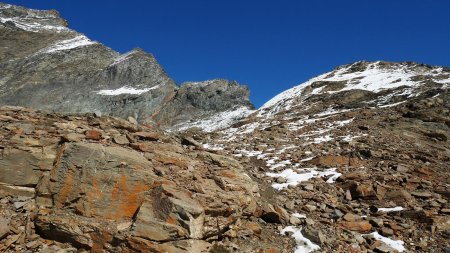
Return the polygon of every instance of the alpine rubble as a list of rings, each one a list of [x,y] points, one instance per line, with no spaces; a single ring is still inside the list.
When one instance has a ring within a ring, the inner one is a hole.
[[[450,68],[407,62],[361,61],[339,67],[279,94],[256,110],[250,101],[248,88],[233,81],[218,79],[176,85],[152,56],[139,49],[120,54],[71,29],[56,11],[41,11],[0,3],[0,252],[209,252],[213,253],[240,252],[276,253],[289,252],[450,252]]]

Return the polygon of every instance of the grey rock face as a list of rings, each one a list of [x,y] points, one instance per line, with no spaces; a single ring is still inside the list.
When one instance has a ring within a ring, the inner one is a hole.
[[[164,126],[173,126],[194,119],[199,119],[208,117],[218,112],[226,111],[234,108],[243,107],[253,109],[253,105],[249,100],[249,91],[246,86],[242,86],[233,81],[232,82],[220,79],[219,79],[202,82],[188,82],[181,85],[173,99],[170,100],[162,109],[163,113],[158,114],[155,118],[155,120]]]
[[[153,56],[137,48],[122,55],[97,42],[92,41],[82,34],[67,28],[67,22],[55,11],[40,11],[0,3],[0,105],[15,105],[60,112],[85,113],[89,112],[126,118],[130,116],[141,122],[154,119],[161,120],[163,125],[175,123],[227,109],[237,103],[252,106],[248,100],[248,90],[232,82],[229,86],[227,81],[212,81],[213,85],[205,88],[203,83],[186,85],[179,90]]]
[[[9,5],[1,4],[0,9],[0,42],[0,77],[0,104],[27,106],[47,110],[67,112],[94,112],[122,117],[133,116],[141,120],[149,116],[160,107],[164,98],[171,95],[175,89],[175,83],[167,75],[152,55],[146,53],[138,48],[126,54],[121,55],[99,43],[90,40],[83,35],[67,28],[65,20],[61,19],[56,11],[39,11]]]

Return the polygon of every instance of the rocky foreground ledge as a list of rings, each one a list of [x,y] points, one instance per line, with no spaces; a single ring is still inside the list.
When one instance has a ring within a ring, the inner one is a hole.
[[[275,252],[276,248],[293,246],[289,238],[283,237],[284,246],[279,246],[280,236],[275,224],[288,223],[289,217],[285,209],[264,202],[260,196],[258,185],[244,172],[241,164],[233,159],[203,148],[192,138],[167,135],[152,126],[142,126],[126,120],[107,117],[79,116],[46,113],[19,107],[0,107],[0,252],[218,252],[225,244],[236,249],[259,249],[263,252]],[[229,238],[240,238],[246,243],[232,244]]]

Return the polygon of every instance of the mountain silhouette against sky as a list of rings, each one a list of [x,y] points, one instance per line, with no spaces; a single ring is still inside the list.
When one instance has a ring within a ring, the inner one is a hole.
[[[36,9],[57,9],[69,23],[69,27],[124,54],[137,46],[153,54],[171,77],[178,83],[189,81],[201,81],[218,78],[235,80],[250,87],[252,102],[258,107],[275,95],[293,86],[340,65],[347,64],[361,60],[410,61],[450,67],[450,32],[450,1],[436,0],[431,3],[418,0],[380,1],[360,1],[356,0],[334,1],[293,1],[289,0],[273,1],[240,1],[236,0],[207,2],[202,0],[186,1],[152,1],[136,0],[118,3],[104,0],[92,1],[56,1],[48,0],[32,1],[8,0],[4,2]]]

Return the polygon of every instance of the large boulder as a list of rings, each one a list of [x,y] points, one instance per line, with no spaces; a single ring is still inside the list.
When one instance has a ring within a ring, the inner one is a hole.
[[[116,220],[133,218],[144,198],[144,193],[151,188],[156,177],[151,168],[152,164],[139,152],[119,147],[107,147],[93,143],[66,143],[60,149],[49,178],[48,188],[41,188],[37,195],[51,196],[52,202],[56,207],[61,208],[70,206],[83,216],[91,217],[96,216]]]

